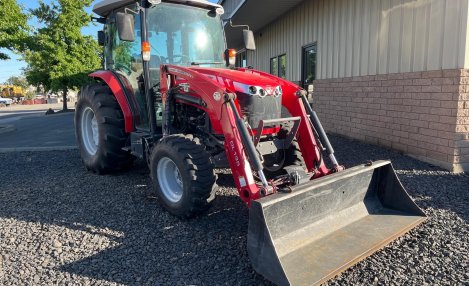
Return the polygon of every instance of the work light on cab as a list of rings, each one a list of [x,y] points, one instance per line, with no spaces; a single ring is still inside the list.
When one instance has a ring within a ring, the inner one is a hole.
[[[226,66],[235,66],[236,60],[236,50],[234,49],[227,49],[226,51],[225,49],[224,57],[226,62]]]
[[[150,43],[148,42],[142,42],[142,56],[144,61],[150,61],[151,55],[150,51],[151,49]]]

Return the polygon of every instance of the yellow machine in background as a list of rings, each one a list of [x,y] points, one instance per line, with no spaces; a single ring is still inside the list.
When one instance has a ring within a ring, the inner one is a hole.
[[[26,90],[19,86],[9,85],[0,85],[0,92],[2,97],[18,97],[25,96],[26,92]]]

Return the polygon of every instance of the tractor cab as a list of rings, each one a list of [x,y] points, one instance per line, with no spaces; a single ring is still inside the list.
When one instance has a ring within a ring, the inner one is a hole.
[[[128,98],[135,98],[134,107],[140,115],[135,117],[136,129],[149,129],[150,125],[148,113],[148,101],[145,95],[145,74],[144,70],[145,62],[148,64],[149,80],[150,89],[159,86],[161,78],[160,67],[167,64],[188,67],[195,66],[199,67],[226,68],[225,54],[226,46],[221,16],[224,10],[221,6],[205,1],[181,1],[163,2],[151,5],[151,0],[145,8],[135,1],[119,1],[114,5],[109,5],[108,0],[99,3],[94,7],[94,11],[105,18],[100,19],[105,23],[104,31],[100,32],[101,43],[104,47],[104,61],[105,69],[115,71],[123,83],[132,94]],[[156,124],[160,132],[162,116],[162,104],[157,93],[155,99]]]

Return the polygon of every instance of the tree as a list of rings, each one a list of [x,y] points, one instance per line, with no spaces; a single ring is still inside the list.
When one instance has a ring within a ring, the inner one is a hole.
[[[70,89],[78,88],[89,80],[88,73],[99,68],[101,61],[99,56],[100,48],[96,40],[89,36],[81,35],[81,29],[90,23],[90,15],[85,12],[84,8],[90,5],[93,0],[58,0],[48,4],[41,1],[38,8],[31,11],[32,15],[36,17],[39,23],[45,25],[31,35],[29,50],[25,53],[24,57],[28,65],[25,72],[28,81],[37,86],[41,85],[47,90],[63,92],[63,109],[67,110],[67,94]]]
[[[6,84],[11,85],[17,86],[22,88],[26,90],[29,86],[29,84],[25,77],[21,76],[11,76],[11,77],[7,79]]]
[[[28,27],[27,22],[27,16],[23,12],[20,6],[16,2],[16,0],[0,0],[0,11],[2,11],[2,16],[0,22],[0,48],[5,48],[17,52],[22,51],[26,48],[27,44]],[[0,60],[4,60],[9,59],[8,55],[0,52]]]

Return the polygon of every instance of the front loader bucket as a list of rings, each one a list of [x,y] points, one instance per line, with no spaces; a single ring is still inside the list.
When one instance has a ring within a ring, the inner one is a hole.
[[[256,271],[278,285],[313,285],[322,283],[363,259],[425,220],[426,216],[412,200],[398,180],[390,161],[379,161],[370,166],[359,166],[292,187],[292,193],[286,194],[279,193],[251,202],[248,241],[248,250],[251,262]]]

